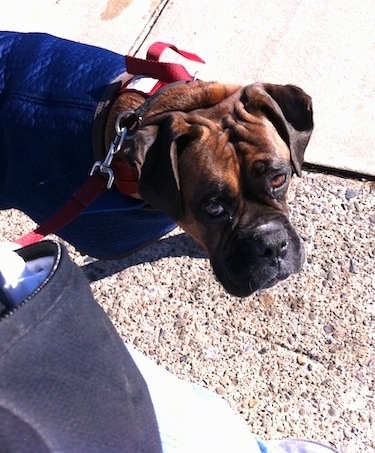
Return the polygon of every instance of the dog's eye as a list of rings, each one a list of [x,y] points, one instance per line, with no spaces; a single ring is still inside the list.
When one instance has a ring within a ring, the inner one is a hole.
[[[271,183],[272,189],[277,189],[283,186],[285,183],[287,179],[287,175],[285,174],[277,174],[271,179]]]
[[[206,213],[210,216],[213,217],[217,217],[222,215],[225,213],[225,209],[224,208],[220,203],[216,202],[212,202],[206,206],[205,209]]]

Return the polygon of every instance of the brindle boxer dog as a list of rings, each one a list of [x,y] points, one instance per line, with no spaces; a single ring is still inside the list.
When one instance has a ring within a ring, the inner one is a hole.
[[[300,238],[288,219],[287,192],[293,172],[300,176],[304,155],[313,127],[311,98],[301,89],[293,85],[253,84],[244,87],[211,82],[196,81],[172,86],[157,97],[150,105],[133,140],[128,141],[120,157],[139,170],[139,195],[152,206],[163,211],[174,220],[207,251],[216,276],[228,292],[236,296],[246,296],[257,290],[270,287],[301,269],[304,259],[304,252]],[[119,113],[137,107],[146,100],[141,94],[132,92],[121,95],[114,104],[109,116],[106,129],[107,145],[112,141],[115,121]]]
[[[55,213],[87,177],[93,162],[93,145],[98,142],[101,162],[115,134],[114,124],[120,113],[142,106],[142,120],[138,129],[116,156],[137,168],[140,180],[124,196],[122,191],[109,191],[102,195],[121,196],[121,204],[144,205],[126,196],[134,191],[155,209],[113,212],[109,208],[99,215],[95,210],[84,213],[58,230],[58,234],[84,253],[101,258],[115,257],[144,245],[173,228],[172,218],[207,251],[216,275],[227,291],[237,296],[246,296],[256,290],[269,287],[301,269],[304,257],[301,241],[288,219],[287,190],[293,173],[300,175],[304,154],[313,126],[311,100],[301,89],[290,85],[253,84],[245,87],[198,81],[168,85],[145,103],[146,95],[132,89],[116,91],[114,103],[106,103],[104,92],[129,76],[129,60],[110,51],[38,33],[0,32],[0,209],[17,208],[39,223]],[[93,117],[100,105],[106,106],[94,119],[98,126],[93,126]],[[145,224],[147,232],[146,239],[137,237]],[[92,140],[92,128],[99,136]],[[171,80],[191,80],[183,77]]]

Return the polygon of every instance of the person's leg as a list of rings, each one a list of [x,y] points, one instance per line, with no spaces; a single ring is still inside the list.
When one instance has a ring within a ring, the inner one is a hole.
[[[271,440],[261,440],[254,434],[250,430],[241,419],[220,396],[198,385],[181,380],[137,351],[129,344],[128,349],[146,381],[153,401],[159,425],[164,453],[173,453],[189,451],[190,446],[194,452],[213,452],[217,453],[230,451],[254,453],[338,453],[334,448],[312,440],[293,439]]]
[[[233,452],[240,453],[267,453],[267,449],[262,450],[257,442],[256,438],[242,421],[222,398],[202,387],[179,379],[171,373],[156,364],[128,345],[128,349],[145,379],[149,389],[154,406],[159,426],[164,453],[183,453],[187,452],[204,453],[210,452],[221,453]]]
[[[181,380],[137,351],[129,344],[128,349],[146,381],[151,395],[157,417],[164,453],[177,453],[193,451],[198,453],[205,452],[226,453],[232,451],[238,453],[338,453],[335,449],[313,441],[288,439],[267,441],[259,439],[242,420],[230,407],[225,400],[218,395],[198,385]]]

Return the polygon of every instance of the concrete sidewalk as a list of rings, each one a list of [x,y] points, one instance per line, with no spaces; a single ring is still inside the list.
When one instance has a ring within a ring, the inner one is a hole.
[[[291,83],[301,86],[313,97],[316,129],[306,155],[306,160],[311,163],[368,174],[375,175],[375,87],[374,83],[375,77],[375,4],[365,1],[319,1],[271,0],[260,2],[251,2],[247,0],[233,0],[226,2],[206,0],[195,3],[181,0],[169,2],[147,38],[142,50],[155,40],[165,40],[191,49],[207,60],[207,68],[199,68],[201,79],[216,79],[247,84],[253,81],[268,81],[274,83]]]
[[[206,0],[196,2],[157,0],[83,0],[79,2],[72,0],[36,0],[29,2],[13,0],[0,16],[0,28],[27,31],[45,31],[59,36],[105,47],[120,53],[136,53],[143,57],[149,44],[156,40],[162,40],[199,54],[208,64],[192,66],[192,71],[199,70],[199,78],[247,84],[256,81],[267,81],[275,83],[293,83],[299,85],[313,97],[316,129],[306,154],[306,161],[315,164],[375,176],[375,128],[373,124],[375,116],[375,66],[374,62],[375,40],[375,5],[365,0],[348,1],[344,0],[322,1],[296,0],[252,2],[245,0],[222,1]],[[176,60],[176,55],[166,53],[164,58]]]
[[[307,437],[331,443],[343,453],[371,453],[375,451],[374,390],[375,364],[374,340],[375,298],[375,183],[368,180],[346,179],[304,171],[302,179],[294,179],[290,194],[292,219],[303,238],[308,259],[302,272],[269,290],[241,299],[229,296],[213,278],[207,259],[191,240],[179,230],[149,247],[123,260],[103,262],[82,256],[69,246],[70,254],[91,280],[94,293],[114,323],[123,339],[182,378],[199,383],[222,395],[260,437]],[[142,0],[11,0],[0,16],[0,29],[47,32],[58,36],[108,48],[122,54],[133,53],[143,57],[149,44],[157,40],[171,42],[183,49],[196,53],[206,60],[206,65],[192,64],[167,51],[164,58],[183,62],[192,73],[199,69],[199,78],[247,84],[257,81],[298,84],[313,97],[316,128],[306,156],[307,162],[375,178],[375,63],[375,3],[365,0],[283,0],[232,0],[228,1]],[[0,240],[10,240],[23,234],[34,226],[30,219],[13,210],[0,212]]]

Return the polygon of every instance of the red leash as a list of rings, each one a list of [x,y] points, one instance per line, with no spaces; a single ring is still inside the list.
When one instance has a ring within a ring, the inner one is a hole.
[[[85,182],[61,208],[41,225],[34,230],[14,241],[21,246],[26,246],[42,240],[47,235],[55,232],[64,226],[75,218],[101,194],[105,189],[107,182],[101,174],[97,173],[88,178]]]
[[[57,231],[72,221],[98,197],[105,191],[108,186],[108,181],[102,172],[94,172],[84,183],[60,209],[34,230],[14,241],[21,246],[26,246],[42,240],[46,236]],[[114,172],[115,182],[116,186],[121,193],[125,195],[130,195],[137,192],[137,171],[126,164],[125,162],[118,161],[113,163],[112,168]]]
[[[125,162],[119,161],[112,162],[113,157],[121,148],[127,132],[127,126],[117,131],[117,136],[112,144],[104,162],[96,162],[92,168],[90,176],[85,182],[59,210],[34,230],[14,241],[22,247],[40,241],[47,235],[56,232],[73,220],[93,202],[98,196],[111,187],[113,182],[121,194],[128,195],[137,193],[137,183],[138,175],[135,169],[128,166]],[[157,79],[164,84],[172,83],[178,81],[190,81],[194,79],[181,64],[165,63],[159,61],[162,52],[168,47],[189,60],[204,63],[202,59],[194,54],[180,50],[171,44],[156,42],[148,49],[146,60],[130,56],[125,56],[127,72],[133,74],[140,74]]]

